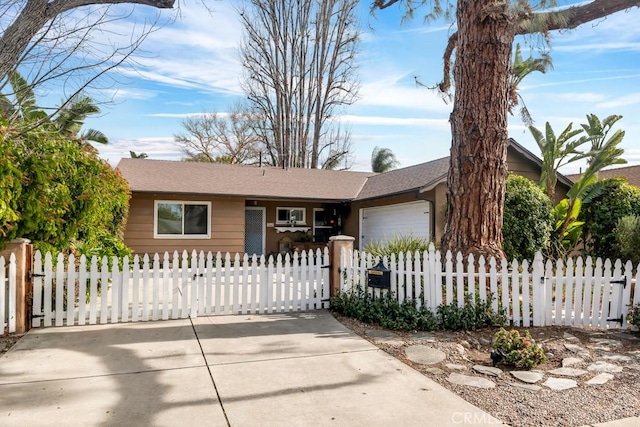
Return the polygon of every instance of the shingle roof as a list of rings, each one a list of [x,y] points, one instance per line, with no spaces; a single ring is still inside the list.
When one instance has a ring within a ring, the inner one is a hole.
[[[618,168],[603,170],[599,171],[598,175],[599,179],[620,178],[626,178],[627,182],[633,186],[640,187],[640,165],[634,165],[632,166],[622,167]],[[567,176],[575,182],[581,177],[581,174],[576,174]]]
[[[367,180],[373,173],[364,172],[338,171],[315,169],[293,169],[285,170],[280,168],[189,162],[122,158],[117,167],[128,182],[131,190],[137,192],[216,195],[229,196],[242,196],[254,198],[305,199],[313,200],[342,201],[355,199]]]
[[[397,194],[430,186],[446,178],[447,173],[449,166],[449,158],[447,157],[416,165],[394,170],[381,174],[370,176],[356,200],[361,200]]]

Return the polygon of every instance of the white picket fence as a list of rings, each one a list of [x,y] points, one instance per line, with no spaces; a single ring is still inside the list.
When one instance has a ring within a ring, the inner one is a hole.
[[[546,326],[553,325],[607,327],[627,327],[626,318],[630,304],[640,304],[640,292],[632,292],[636,282],[631,261],[623,265],[619,259],[613,264],[608,260],[585,258],[568,259],[565,266],[562,260],[545,262],[539,253],[532,263],[491,259],[487,263],[483,256],[476,260],[471,254],[466,262],[460,253],[454,258],[450,251],[443,256],[432,246],[423,253],[408,253],[383,259],[384,265],[391,270],[391,287],[389,291],[400,301],[413,299],[418,306],[427,305],[434,313],[438,305],[456,302],[460,306],[464,305],[465,294],[485,302],[492,295],[492,309],[504,309],[510,323],[515,326]],[[358,251],[343,251],[341,255],[342,291],[349,291],[359,286],[378,295],[388,291],[367,287],[367,270],[377,264],[379,259]]]
[[[9,258],[8,264],[4,257],[0,257],[0,320],[2,328],[0,331],[0,335],[7,332],[12,333],[16,331],[16,256],[12,253]]]
[[[268,313],[312,310],[328,307],[329,290],[328,271],[324,266],[329,262],[328,250],[266,258],[256,256],[204,253],[188,252],[149,256],[103,259],[69,256],[67,261],[61,253],[54,259],[50,252],[43,257],[39,251],[34,255],[33,308],[33,327],[115,323],[186,318],[202,315]]]

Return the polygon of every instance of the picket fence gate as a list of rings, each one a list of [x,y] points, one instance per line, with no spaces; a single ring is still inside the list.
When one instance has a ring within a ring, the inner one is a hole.
[[[379,296],[388,291],[399,301],[414,300],[418,307],[425,305],[435,314],[438,305],[456,303],[459,307],[464,304],[466,295],[486,302],[490,297],[493,310],[503,309],[511,325],[525,327],[559,325],[568,326],[627,327],[626,317],[631,305],[640,304],[640,292],[633,292],[636,280],[631,261],[624,264],[618,259],[613,265],[609,259],[569,258],[565,263],[561,260],[545,262],[541,254],[537,253],[532,263],[491,258],[488,262],[481,256],[477,260],[470,254],[466,262],[460,252],[455,258],[449,250],[444,257],[431,244],[428,251],[394,255],[383,259],[385,266],[391,270],[391,287],[389,291],[367,287],[367,271],[379,262],[381,258],[359,251],[341,251],[341,292],[349,292],[359,287]]]
[[[327,265],[329,256],[326,249],[321,251],[273,257],[221,254],[188,252],[149,256],[91,258],[57,255],[55,260],[50,252],[43,257],[39,251],[34,255],[33,294],[33,327],[115,323],[176,319],[206,315],[290,312],[324,308],[328,306],[329,284]]]
[[[0,324],[2,328],[0,331],[0,335],[5,332],[12,333],[16,331],[16,256],[12,253],[9,257],[8,263],[4,256],[0,256]]]

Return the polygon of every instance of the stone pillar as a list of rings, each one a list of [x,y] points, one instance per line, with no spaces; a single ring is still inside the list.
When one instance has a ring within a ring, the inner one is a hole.
[[[350,236],[342,235],[338,235],[330,237],[328,246],[329,250],[330,274],[329,273],[330,281],[330,296],[334,296],[340,289],[340,279],[341,272],[340,270],[341,254],[343,247],[347,253],[353,250],[355,238]]]
[[[31,328],[32,294],[32,284],[30,278],[30,273],[32,269],[32,247],[30,240],[20,238],[11,241],[4,250],[0,251],[0,256],[3,256],[8,264],[11,253],[15,254],[16,262],[16,334],[21,334],[25,333]]]

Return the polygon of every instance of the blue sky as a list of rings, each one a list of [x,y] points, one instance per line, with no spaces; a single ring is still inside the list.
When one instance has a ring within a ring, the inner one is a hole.
[[[195,0],[183,2],[177,19],[149,36],[133,67],[121,68],[117,77],[118,84],[92,95],[101,100],[112,99],[112,105],[104,105],[100,116],[87,120],[86,125],[103,131],[110,139],[110,145],[99,147],[101,156],[115,165],[121,157],[129,157],[129,150],[146,153],[154,159],[181,159],[180,149],[173,142],[173,135],[182,132],[181,120],[190,115],[211,111],[224,112],[236,101],[243,98],[239,80],[242,70],[237,49],[242,32],[233,8],[237,1],[215,1],[212,16]],[[402,11],[398,8],[382,11],[372,18],[368,12],[369,2],[362,2],[359,9],[363,31],[358,62],[361,87],[359,101],[344,110],[342,120],[351,125],[354,151],[353,170],[370,170],[370,153],[377,146],[390,148],[404,167],[449,155],[451,140],[448,118],[451,108],[438,94],[416,85],[414,75],[430,86],[442,78],[442,53],[452,28],[446,23],[424,24],[418,12],[413,22],[401,24]],[[635,8],[568,32],[552,34],[553,70],[546,74],[530,75],[521,86],[521,93],[538,127],[542,128],[548,120],[559,134],[571,121],[576,127],[585,122],[587,113],[594,113],[603,118],[610,114],[624,115],[617,127],[627,131],[623,146],[628,164],[640,164],[640,24],[640,10]],[[538,155],[540,150],[517,116],[510,119],[510,136]],[[136,7],[133,17],[139,20],[153,13],[149,8]],[[566,173],[577,172],[578,166],[562,169]],[[119,32],[123,35],[126,23],[119,23]],[[173,17],[175,12],[163,12],[163,17]],[[535,46],[540,40],[529,39]]]

